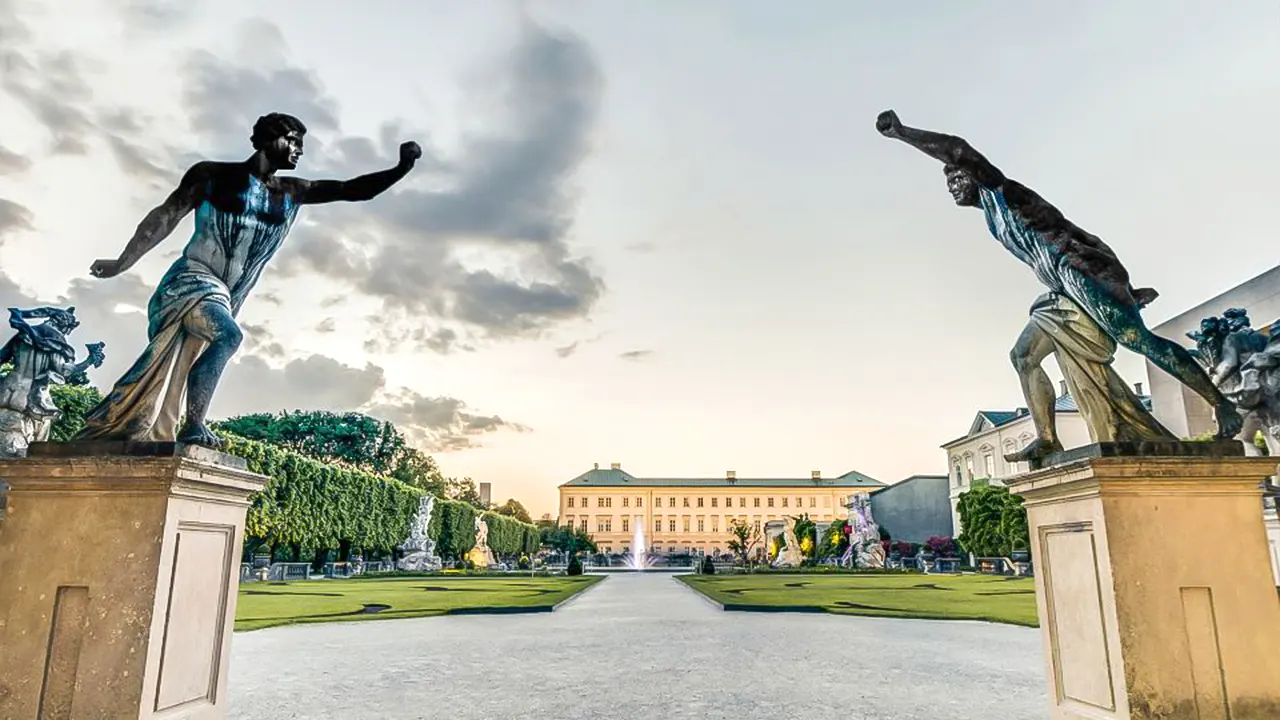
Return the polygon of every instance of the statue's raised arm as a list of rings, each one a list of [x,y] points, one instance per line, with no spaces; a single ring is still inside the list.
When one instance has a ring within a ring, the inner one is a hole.
[[[979,185],[991,189],[998,189],[1005,183],[1004,174],[965,140],[959,137],[910,127],[903,125],[893,110],[886,110],[879,115],[876,122],[877,130],[886,137],[902,141],[951,168],[962,171],[972,177]]]
[[[182,219],[197,207],[202,198],[210,172],[210,163],[200,162],[191,167],[184,175],[178,185],[164,201],[149,212],[139,224],[134,234],[118,258],[114,259],[100,259],[94,262],[89,270],[96,278],[108,278],[116,276],[128,270],[144,256],[172,233]]]

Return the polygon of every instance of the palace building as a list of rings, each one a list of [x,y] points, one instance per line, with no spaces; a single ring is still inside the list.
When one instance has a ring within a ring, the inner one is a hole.
[[[721,478],[638,478],[614,464],[607,470],[598,466],[559,486],[559,525],[586,529],[603,553],[622,553],[632,548],[638,523],[649,551],[665,554],[691,552],[713,555],[728,552],[729,528],[734,519],[752,523],[764,534],[764,525],[770,521],[807,514],[815,523],[827,523],[847,517],[846,505],[850,496],[886,487],[883,483],[855,471],[835,477],[822,477],[818,470],[806,478],[738,478],[733,470]]]

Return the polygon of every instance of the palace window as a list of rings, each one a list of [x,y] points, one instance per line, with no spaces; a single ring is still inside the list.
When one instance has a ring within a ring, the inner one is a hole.
[[[672,508],[676,507],[676,501],[674,497],[670,497],[669,500],[669,507],[673,507]]]
[[[761,524],[760,520],[755,520],[753,523],[754,532],[759,533],[761,530]]]
[[[718,517],[712,515],[711,522],[711,531],[714,533],[719,531],[719,526]]]
[[[684,497],[683,499],[682,497],[683,503],[683,507],[690,507],[689,497]]]
[[[758,497],[754,497],[756,498],[753,498],[754,507],[759,508],[760,506],[760,498]]]
[[[744,497],[740,497],[739,500],[739,507],[745,508],[746,506],[746,498]]]
[[[697,532],[704,532],[704,519],[701,515],[697,519]]]
[[[637,497],[636,500],[635,507],[640,508],[638,507],[643,507],[643,497]]]
[[[715,497],[711,498],[710,506],[714,508],[717,507],[717,500],[719,500]]]
[[[697,507],[703,507],[704,505],[704,498],[698,496],[697,501]]]
[[[622,500],[622,507],[629,507],[629,502],[630,498],[628,497],[623,497]]]
[[[809,499],[809,507],[814,508],[812,507],[816,507],[816,496],[811,496]]]
[[[601,508],[605,506],[605,498],[601,497],[597,497],[597,507]]]
[[[654,519],[654,531],[655,535],[661,533],[661,519]]]
[[[611,517],[607,517],[598,519],[597,524],[598,532],[611,532]]]
[[[690,532],[690,518],[686,516],[683,519],[683,531],[686,533]]]
[[[582,516],[580,520],[579,526],[581,530],[585,532],[587,530],[588,520],[587,516]]]
[[[655,497],[655,507],[659,508],[662,507],[661,498],[659,497]]]
[[[668,524],[669,532],[676,533],[676,519],[670,519]]]
[[[574,506],[574,498],[572,497],[568,497],[567,503],[567,507],[569,508],[573,508]]]
[[[769,497],[768,499],[767,497],[767,506],[770,507],[774,507],[774,499],[773,497]]]
[[[803,498],[799,497],[796,497],[796,507],[802,507],[803,505]]]
[[[784,507],[788,507],[788,498],[784,496],[781,500],[781,506]]]
[[[624,515],[621,519],[621,528],[622,532],[629,532],[630,528],[629,527],[630,522],[630,518]]]

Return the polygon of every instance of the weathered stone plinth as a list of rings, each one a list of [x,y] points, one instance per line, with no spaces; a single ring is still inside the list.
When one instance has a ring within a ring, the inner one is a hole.
[[[1262,479],[1275,471],[1274,459],[1235,457],[1114,457],[1103,453],[1008,480],[1010,489],[1025,498],[1036,568],[1036,590],[1048,670],[1053,719],[1272,720],[1280,717],[1280,603],[1272,576],[1266,534],[1259,516]]]
[[[227,672],[248,496],[261,488],[266,478],[247,472],[239,458],[172,444],[87,443],[60,445],[33,444],[28,459],[0,460],[0,475],[9,485],[6,516],[0,523],[0,719],[19,720],[222,718],[225,713]]]

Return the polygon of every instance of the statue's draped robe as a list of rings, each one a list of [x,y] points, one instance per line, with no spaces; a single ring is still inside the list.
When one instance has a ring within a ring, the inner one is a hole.
[[[1012,253],[1031,268],[1039,279],[1051,291],[1036,300],[1031,307],[1030,321],[1053,341],[1054,353],[1070,393],[1083,417],[1093,442],[1132,442],[1175,439],[1174,435],[1160,424],[1146,409],[1141,400],[1111,366],[1117,345],[1115,335],[1132,329],[1119,326],[1114,290],[1088,277],[1058,248],[1047,243],[1010,209],[1001,190],[980,188],[980,198],[990,232]]]
[[[47,323],[29,325],[23,317],[11,316],[10,325],[19,332],[0,349],[0,364],[11,363],[13,368],[0,382],[0,436],[6,444],[15,446],[3,448],[0,454],[12,455],[25,451],[26,442],[47,441],[53,422],[61,413],[53,402],[49,389],[50,384],[63,382],[62,374],[68,366],[74,362],[74,350],[60,331]]]
[[[183,319],[203,301],[221,304],[234,318],[266,265],[282,243],[296,217],[298,207],[288,196],[273,198],[259,178],[249,174],[242,197],[244,213],[226,212],[207,200],[197,207],[194,232],[182,254],[162,279],[148,304],[148,346],[130,369],[120,379],[105,399],[87,415],[86,426],[77,439],[103,439],[170,442],[175,440],[184,400],[188,373],[206,344],[186,331]]]

